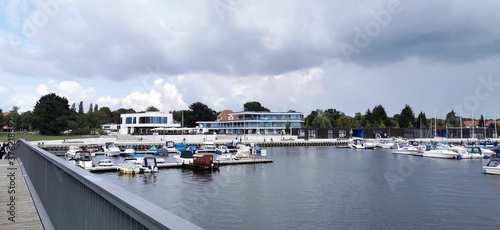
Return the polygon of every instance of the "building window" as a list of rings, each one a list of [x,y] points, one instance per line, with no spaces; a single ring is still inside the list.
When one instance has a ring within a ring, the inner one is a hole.
[[[126,124],[132,124],[132,118],[131,117],[127,117],[126,120]]]
[[[339,130],[339,138],[343,138],[347,137],[347,131],[345,130]]]

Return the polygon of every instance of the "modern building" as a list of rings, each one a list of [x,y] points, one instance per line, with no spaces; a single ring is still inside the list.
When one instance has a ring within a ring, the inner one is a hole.
[[[120,115],[121,119],[120,134],[149,134],[153,133],[158,130],[162,131],[175,130],[179,130],[182,124],[174,123],[173,115],[169,113],[155,112],[144,112],[146,113],[122,114]]]
[[[198,133],[212,133],[214,132],[219,133],[240,135],[241,134],[284,134],[286,129],[287,123],[289,123],[291,129],[294,128],[304,128],[304,114],[299,112],[234,112],[227,115],[232,116],[234,120],[208,121],[202,121],[196,122],[198,125]]]

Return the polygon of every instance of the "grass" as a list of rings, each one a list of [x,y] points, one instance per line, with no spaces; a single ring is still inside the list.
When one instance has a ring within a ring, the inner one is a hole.
[[[27,134],[27,132],[16,132],[15,135],[15,139],[16,141],[21,138],[21,139],[25,139],[28,141],[33,141],[50,140],[54,140],[73,139],[94,138],[98,138],[98,135],[71,135],[67,136],[65,135],[55,136],[51,136],[35,134],[31,134],[31,135]],[[0,143],[9,141],[8,140],[8,133],[6,132],[0,132]]]

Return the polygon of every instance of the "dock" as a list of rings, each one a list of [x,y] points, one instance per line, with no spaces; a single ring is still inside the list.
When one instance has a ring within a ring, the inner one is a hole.
[[[225,165],[249,164],[270,163],[274,163],[273,159],[266,158],[264,159],[244,159],[224,161],[214,161],[214,163],[216,163],[222,166]],[[105,172],[119,171],[119,170],[118,166],[95,166],[87,169],[86,170],[94,173]],[[159,169],[162,168],[182,168],[183,166],[182,164],[178,163],[158,163],[157,165]]]
[[[40,218],[27,185],[25,178],[26,176],[21,170],[17,160],[13,159],[11,160],[0,160],[0,204],[0,225],[2,229],[44,229]]]

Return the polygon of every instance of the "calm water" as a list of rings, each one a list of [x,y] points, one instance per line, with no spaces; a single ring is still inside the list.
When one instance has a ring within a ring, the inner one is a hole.
[[[206,229],[415,229],[499,229],[500,200],[496,195],[500,190],[500,176],[482,174],[482,167],[489,160],[456,160],[436,159],[392,154],[389,150],[361,150],[339,149],[332,147],[288,147],[284,148],[267,148],[268,157],[275,159],[273,164],[222,166],[219,172],[211,173],[201,173],[180,169],[161,169],[157,175],[119,176],[119,172],[96,174]],[[166,157],[167,161],[173,162],[172,156]]]

